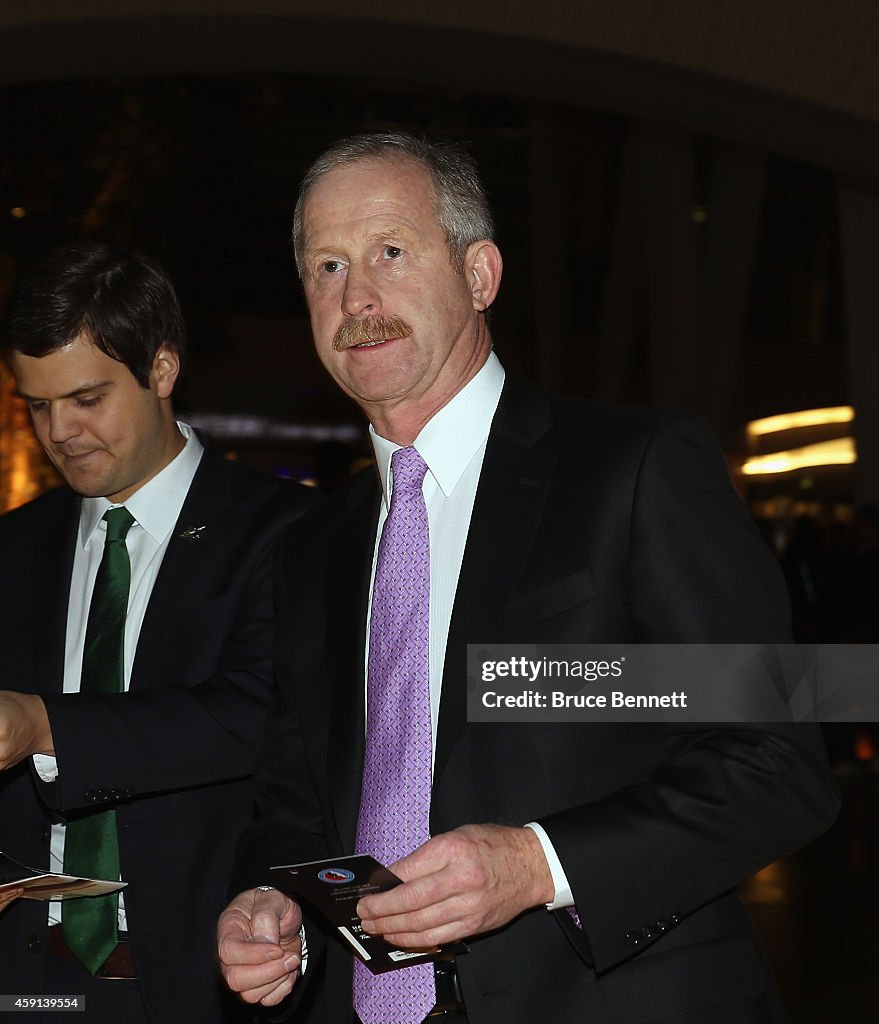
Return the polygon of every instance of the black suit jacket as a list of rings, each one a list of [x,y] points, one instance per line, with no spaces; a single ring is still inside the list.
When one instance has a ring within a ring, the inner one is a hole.
[[[567,913],[535,909],[492,934],[476,937],[458,963],[470,1024],[529,1024],[536,1020],[609,1024],[752,1022],[777,1019],[773,989],[734,886],[761,866],[804,843],[829,825],[838,806],[817,733],[809,726],[722,727],[651,724],[471,724],[466,721],[466,647],[467,643],[770,642],[788,638],[787,599],[773,559],[733,489],[717,446],[700,424],[683,417],[549,398],[508,380],[489,437],[456,594],[446,654],[436,748],[431,824],[433,835],[468,822],[543,823],[572,885],[584,930],[577,930]],[[259,780],[260,818],[241,843],[234,881],[238,889],[267,881],[266,866],[352,853],[361,784],[364,738],[364,637],[369,581],[380,495],[375,473],[360,478],[318,517],[307,516],[288,534],[283,551],[276,658],[282,705]],[[350,1020],[350,955],[332,937],[326,941],[326,983],[321,986],[321,931],[318,923],[309,928],[311,959],[301,997],[315,1018],[341,1024]],[[319,583],[306,596],[293,585],[302,570]]]
[[[57,783],[40,783],[28,759],[0,776],[0,850],[35,867],[48,866],[50,821],[112,806],[116,811],[127,914],[134,959],[150,1018],[158,1023],[237,1020],[240,1010],[220,982],[214,952],[215,921],[224,904],[235,838],[252,818],[252,773],[272,692],[271,639],[273,611],[271,569],[276,536],[309,504],[310,493],[229,462],[206,449],[174,529],[142,625],[128,693],[110,696],[62,695],[67,600],[81,500],[64,487],[0,519],[0,687],[42,694],[50,717],[60,769]],[[47,904],[20,900],[0,917],[0,992],[43,993]],[[185,537],[185,531],[202,526],[198,540]]]

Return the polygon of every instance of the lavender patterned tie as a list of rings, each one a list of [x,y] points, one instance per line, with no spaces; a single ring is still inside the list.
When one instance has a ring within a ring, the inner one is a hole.
[[[432,766],[428,647],[429,633],[429,537],[427,511],[421,489],[427,466],[413,447],[398,449],[392,457],[393,493],[389,512],[380,540],[373,588],[368,663],[366,748],[362,792],[356,842],[357,852],[370,854],[386,865],[413,851],[428,840]],[[375,976],[359,960],[354,963],[354,1006],[363,1024],[417,1024],[436,1004],[433,964],[422,964]]]

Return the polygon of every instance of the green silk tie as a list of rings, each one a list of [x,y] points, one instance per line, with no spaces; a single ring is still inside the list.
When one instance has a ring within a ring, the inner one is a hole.
[[[108,510],[104,515],[107,527],[104,549],[91,598],[84,645],[80,689],[82,693],[116,693],[124,690],[124,636],[130,584],[130,563],[125,538],[135,520],[127,509],[121,506]],[[107,896],[75,899],[63,903],[62,926],[66,944],[94,976],[118,943],[118,893]],[[110,880],[120,878],[119,857],[115,810],[103,810],[68,823],[65,838],[64,870],[66,874]]]

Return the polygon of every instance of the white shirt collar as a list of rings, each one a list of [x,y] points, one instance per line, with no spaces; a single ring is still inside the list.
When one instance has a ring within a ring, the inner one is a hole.
[[[505,372],[493,350],[476,375],[443,407],[425,425],[413,443],[446,498],[451,494],[469,463],[486,442],[503,387]],[[385,503],[390,504],[390,465],[392,455],[400,446],[378,435],[370,424],[369,433],[375,454]]]
[[[162,543],[174,527],[203,453],[203,447],[195,433],[187,424],[178,421],[177,425],[186,442],[183,448],[172,461],[127,499],[124,504],[141,527],[158,543]],[[106,510],[115,506],[105,497],[87,497],[82,500],[80,518],[80,542],[85,548],[94,534]]]

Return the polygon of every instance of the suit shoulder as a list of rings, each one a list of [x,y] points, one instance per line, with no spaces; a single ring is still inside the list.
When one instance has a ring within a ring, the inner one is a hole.
[[[616,404],[589,398],[542,391],[520,377],[508,375],[495,419],[501,430],[520,436],[539,438],[543,435],[552,439],[550,443],[561,444],[572,439],[578,444],[591,438],[600,438],[603,442],[618,444],[638,439],[643,440],[678,423],[700,423],[699,418],[680,411]]]
[[[589,424],[605,429],[621,430],[628,434],[638,435],[649,434],[680,423],[701,423],[700,419],[695,415],[676,410],[618,404],[584,398],[561,395],[549,395],[549,400],[557,419]]]
[[[272,476],[248,465],[211,454],[207,468],[224,474],[228,480],[229,492],[235,502],[243,502],[253,507],[289,512],[294,516],[303,514],[306,510],[319,501],[319,495],[316,490],[289,479]]]
[[[62,486],[48,491],[29,502],[0,516],[0,536],[5,544],[9,539],[24,534],[29,535],[52,529],[59,523],[77,510],[79,498],[66,487]]]
[[[555,443],[562,447],[568,444],[580,452],[595,454],[599,452],[612,453],[618,458],[628,454],[639,460],[649,451],[656,452],[669,443],[674,447],[679,443],[720,451],[719,441],[708,426],[699,416],[677,410],[620,405],[587,399],[564,396],[549,396]]]
[[[365,517],[371,516],[376,509],[380,487],[375,467],[371,465],[359,471],[337,490],[329,494],[319,492],[315,500],[309,503],[303,514],[287,531],[286,540],[294,544],[298,542],[309,544],[316,542],[325,537],[332,538],[340,530],[346,529],[352,521],[360,521]]]

